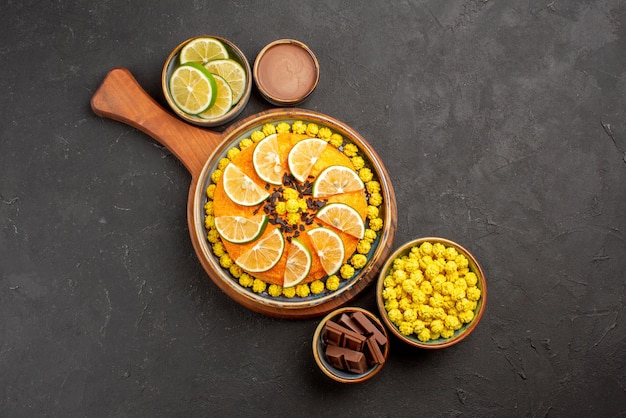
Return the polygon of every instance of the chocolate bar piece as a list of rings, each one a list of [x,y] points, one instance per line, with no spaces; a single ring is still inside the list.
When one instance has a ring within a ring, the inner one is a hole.
[[[335,345],[351,349],[352,350],[361,351],[365,343],[366,337],[356,333],[332,321],[329,321],[325,324],[323,338],[330,345]]]
[[[337,321],[339,324],[353,331],[362,335],[365,335],[365,331],[352,317],[347,314],[343,313]]]
[[[374,336],[373,335],[367,338],[365,346],[364,353],[370,365],[380,364],[384,363],[385,359],[384,355],[379,346]]]
[[[340,346],[342,343],[343,332],[339,328],[332,326],[336,324],[330,320],[325,324],[323,332],[322,337],[325,342],[330,345]]]
[[[360,335],[356,334],[352,334],[344,333],[343,337],[343,341],[341,346],[350,349],[357,351],[361,351],[364,347],[366,341],[364,337]]]
[[[332,366],[340,370],[344,370],[360,374],[365,373],[368,369],[367,360],[362,352],[332,345],[328,345],[325,351],[326,358]]]
[[[352,319],[362,327],[365,331],[365,335],[373,335],[379,345],[383,346],[387,343],[387,339],[379,329],[361,312],[354,312],[352,315]]]

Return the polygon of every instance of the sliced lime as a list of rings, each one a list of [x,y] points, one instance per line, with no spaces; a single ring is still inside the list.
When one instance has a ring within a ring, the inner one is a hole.
[[[247,80],[246,73],[242,65],[232,59],[218,59],[207,62],[204,66],[207,70],[213,74],[219,75],[225,79],[231,87],[233,94],[233,105],[239,102],[245,91],[247,84]]]
[[[204,37],[202,38],[197,38],[190,41],[181,49],[180,56],[181,65],[188,62],[195,62],[201,64],[205,64],[211,60],[228,58],[229,56],[228,52],[223,43],[216,39]]]
[[[223,216],[215,217],[215,226],[221,237],[230,242],[238,244],[241,244],[253,241],[260,237],[268,223],[269,217],[268,215],[258,215],[247,218],[240,216]]]
[[[232,108],[232,91],[230,86],[223,77],[213,74],[216,84],[216,95],[215,101],[212,106],[205,111],[199,114],[200,117],[204,119],[214,119],[224,115]]]
[[[203,112],[212,106],[216,99],[216,83],[214,78],[205,68],[198,64],[194,63],[186,63],[175,69],[170,78],[169,83],[169,89],[171,97],[177,106],[186,113],[194,115]]]

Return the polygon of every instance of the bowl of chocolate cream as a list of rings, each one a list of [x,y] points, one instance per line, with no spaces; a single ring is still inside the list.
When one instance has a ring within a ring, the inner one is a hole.
[[[319,63],[315,55],[308,46],[299,41],[291,39],[280,39],[266,45],[258,54],[254,64],[253,75],[257,88],[264,98],[274,105],[283,106],[291,106],[299,104],[308,98],[318,85],[320,71]]]

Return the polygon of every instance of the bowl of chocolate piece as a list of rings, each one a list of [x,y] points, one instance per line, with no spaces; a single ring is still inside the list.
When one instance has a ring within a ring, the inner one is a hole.
[[[333,311],[320,321],[313,338],[313,352],[316,363],[324,374],[336,381],[343,383],[359,383],[374,377],[382,368],[387,358],[389,350],[389,344],[386,330],[378,318],[368,311],[357,307],[345,307]]]

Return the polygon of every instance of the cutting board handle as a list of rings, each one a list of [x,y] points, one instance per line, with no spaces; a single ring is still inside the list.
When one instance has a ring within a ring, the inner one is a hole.
[[[188,124],[163,109],[139,84],[127,68],[114,68],[108,73],[100,86],[91,99],[91,107],[97,115],[122,122],[140,130],[147,134],[171,151],[185,166],[194,178],[198,178],[207,160],[220,143],[222,139],[220,134]]]

